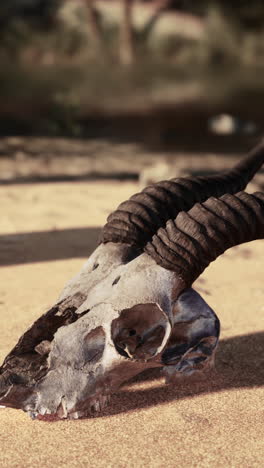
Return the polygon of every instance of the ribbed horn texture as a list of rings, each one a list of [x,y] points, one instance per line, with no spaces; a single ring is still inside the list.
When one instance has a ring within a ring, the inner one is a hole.
[[[250,195],[244,192],[234,195],[226,194],[218,199],[212,197],[201,204],[197,204],[187,213],[181,212],[175,220],[169,220],[164,228],[159,229],[157,233],[150,242],[146,245],[145,250],[157,263],[166,269],[175,271],[182,283],[184,289],[191,286],[209,264],[230,247],[257,239],[264,238],[264,194],[259,192]]]
[[[260,168],[264,161],[264,144],[261,143],[241,162],[231,170],[227,171],[215,176],[201,177],[179,178],[161,182],[147,187],[141,192],[134,195],[127,201],[121,203],[117,209],[108,217],[107,222],[103,229],[100,241],[104,243],[110,242],[119,243],[126,243],[133,246],[141,250],[151,238],[158,229],[166,224],[167,220],[175,218],[180,211],[187,211],[197,202],[203,202],[211,196],[219,197],[226,193],[236,193],[244,189],[255,173]]]

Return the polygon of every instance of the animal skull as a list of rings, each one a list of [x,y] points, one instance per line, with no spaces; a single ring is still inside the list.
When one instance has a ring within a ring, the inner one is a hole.
[[[118,389],[122,383],[147,368],[163,367],[167,368],[167,379],[171,378],[169,368],[174,369],[174,374],[199,370],[198,361],[192,358],[203,357],[204,349],[199,350],[198,345],[203,338],[213,339],[212,343],[207,342],[211,351],[204,357],[209,361],[217,342],[219,331],[218,320],[214,313],[194,290],[190,289],[183,293],[178,301],[174,301],[172,295],[175,284],[173,273],[160,267],[145,253],[128,264],[120,266],[102,282],[102,289],[105,294],[101,302],[99,285],[90,291],[89,297],[75,310],[76,320],[69,324],[60,327],[54,335],[52,342],[45,340],[31,349],[31,357],[36,350],[45,371],[44,375],[35,374],[33,387],[27,387],[28,393],[17,394],[17,385],[13,385],[1,401],[15,407],[21,407],[33,417],[48,419],[50,414],[59,418],[69,417],[74,418],[83,416],[90,410],[100,410],[107,403],[112,392]],[[27,385],[24,374],[16,375],[16,379]],[[31,335],[36,335],[34,328],[38,328],[38,322],[31,328]],[[116,274],[121,279],[113,285]],[[63,314],[62,308],[57,314]],[[197,350],[191,355],[195,346]],[[124,295],[125,287],[127,296]]]
[[[96,249],[77,276],[66,285],[56,305],[34,323],[7,357],[0,369],[0,403],[29,412],[33,418],[76,418],[84,416],[91,409],[98,410],[102,409],[112,393],[131,377],[148,368],[162,367],[168,382],[177,380],[179,376],[203,372],[212,364],[219,335],[219,321],[214,312],[190,286],[208,264],[225,250],[236,244],[263,237],[264,194],[247,195],[243,192],[235,196],[225,195],[219,199],[210,198],[201,205],[197,204],[187,213],[182,212],[174,219],[167,222],[166,229],[162,228],[175,210],[172,202],[174,186],[169,195],[165,197],[165,182],[143,191],[144,206],[139,194],[121,206],[109,219],[102,236],[103,243]],[[253,153],[229,181],[229,192],[235,191],[234,186],[247,184],[246,169],[250,178],[264,160],[263,147],[259,148]],[[166,206],[159,220],[157,213],[158,193]],[[223,176],[214,179],[215,187],[210,178],[210,191],[219,193],[219,181]],[[196,202],[195,195],[184,203],[187,210]],[[208,191],[208,179],[191,180],[201,187],[205,182]],[[199,189],[197,198],[204,200],[203,192]],[[156,195],[153,199],[154,187]]]

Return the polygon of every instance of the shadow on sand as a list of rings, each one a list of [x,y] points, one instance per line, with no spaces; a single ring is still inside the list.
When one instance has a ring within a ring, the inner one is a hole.
[[[264,332],[260,332],[249,335],[234,337],[220,341],[219,347],[216,357],[216,370],[204,379],[196,382],[171,385],[160,385],[162,381],[159,369],[155,369],[147,371],[138,376],[125,385],[119,393],[113,395],[110,406],[101,413],[96,414],[92,417],[105,417],[150,407],[171,402],[175,400],[190,398],[203,394],[233,389],[259,387],[264,385]],[[133,386],[146,382],[153,383],[157,386],[149,388],[135,388],[133,391]]]
[[[3,266],[36,262],[58,260],[74,258],[85,258],[89,256],[97,245],[101,228],[79,228],[47,231],[23,233],[2,235],[0,237],[0,266]]]

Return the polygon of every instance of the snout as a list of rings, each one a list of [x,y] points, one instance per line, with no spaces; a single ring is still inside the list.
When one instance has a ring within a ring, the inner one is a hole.
[[[21,375],[16,374],[0,375],[0,405],[25,411],[30,415],[32,419],[49,420],[56,420],[68,418],[75,419],[85,416],[90,411],[101,411],[109,400],[108,395],[103,395],[99,387],[95,392],[95,387],[89,379],[85,380],[86,391],[81,389],[82,377],[78,371],[73,380],[73,385],[66,389],[64,383],[68,379],[59,377],[55,375],[49,375],[40,383],[33,385],[29,385]]]
[[[0,370],[1,382],[0,404],[7,406],[24,410],[34,419],[54,420],[67,418],[74,419],[86,416],[92,412],[102,410],[108,402],[111,394],[131,378],[149,367],[155,367],[162,364],[156,362],[156,357],[167,340],[171,329],[166,316],[159,306],[153,304],[143,305],[130,309],[126,309],[122,315],[110,304],[103,303],[96,306],[91,311],[72,323],[59,328],[54,335],[52,341],[45,339],[36,344],[35,335],[32,330],[37,326],[37,322],[32,328],[30,338],[25,334],[23,339],[25,343],[21,352],[21,343],[9,354]],[[131,343],[125,340],[127,332],[130,340],[137,337],[138,341],[133,354]],[[119,344],[125,347],[129,351],[121,353]]]
[[[108,405],[112,394],[127,380],[140,372],[146,367],[146,363],[136,363],[121,357],[114,367],[108,370],[98,367],[97,371],[88,373],[83,369],[73,369],[72,366],[67,368],[51,371],[47,375],[45,379],[35,388],[33,393],[24,401],[22,409],[28,412],[33,419],[45,420],[47,421],[63,419],[79,419],[101,411]]]
[[[33,388],[27,383],[24,377],[18,374],[14,373],[5,373],[0,376],[0,405],[18,409],[23,409],[26,401],[34,392]]]
[[[58,368],[49,370],[42,379],[33,383],[26,380],[25,376],[16,374],[6,370],[0,375],[0,405],[17,409],[21,409],[29,414],[32,419],[37,419],[50,421],[64,419],[76,419],[86,416],[91,413],[100,411],[106,406],[110,399],[110,394],[113,388],[111,378],[105,378],[102,371],[99,365],[97,371],[87,372],[87,369],[81,368],[75,368],[71,365],[62,365]]]
[[[22,378],[14,375],[6,379],[0,376],[0,404],[9,407],[20,409],[28,413],[31,418],[40,420],[51,421],[57,421],[63,419],[77,419],[82,418],[103,410],[109,403],[111,394],[115,391],[126,381],[146,368],[146,363],[135,362],[120,356],[119,361],[105,373],[103,368],[98,367],[97,372],[92,372],[88,373],[83,369],[75,369],[71,366],[64,366],[59,369],[50,370],[42,380],[30,386],[27,382],[22,382]]]

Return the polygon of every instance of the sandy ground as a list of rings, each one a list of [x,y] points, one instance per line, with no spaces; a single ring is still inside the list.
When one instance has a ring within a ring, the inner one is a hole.
[[[128,384],[114,396],[108,409],[98,417],[77,421],[64,421],[53,423],[32,421],[23,412],[10,409],[0,409],[0,467],[144,467],[262,467],[264,456],[264,333],[263,240],[231,249],[210,266],[195,285],[198,290],[219,315],[222,325],[221,340],[216,360],[216,371],[207,380],[191,385],[165,386],[157,371],[148,373]],[[1,361],[26,328],[55,301],[63,285],[79,268],[95,246],[98,233],[107,215],[119,202],[138,190],[136,183],[90,182],[73,183],[34,184],[0,187],[1,210],[0,229],[0,262],[1,266],[0,297],[1,330],[0,357]]]

